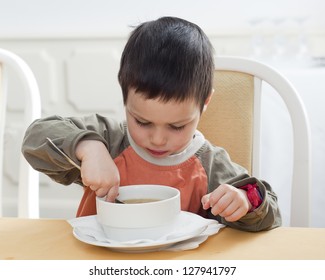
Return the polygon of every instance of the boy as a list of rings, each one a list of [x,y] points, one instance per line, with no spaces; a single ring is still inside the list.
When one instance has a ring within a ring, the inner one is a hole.
[[[122,90],[127,122],[121,123],[96,115],[79,118],[63,118],[55,116],[35,121],[27,130],[22,147],[22,151],[26,158],[35,169],[46,174],[56,181],[66,185],[76,182],[84,186],[84,193],[77,214],[81,216],[96,214],[95,196],[105,197],[109,201],[114,201],[120,186],[139,184],[156,184],[173,186],[181,191],[181,210],[196,213],[204,217],[213,217],[222,223],[241,230],[256,231],[270,229],[282,224],[276,196],[268,183],[249,177],[245,169],[231,161],[224,150],[209,143],[200,132],[196,130],[200,117],[208,105],[213,93],[212,84],[214,70],[213,49],[206,35],[197,25],[178,18],[165,17],[141,24],[132,32],[123,52],[118,77]],[[59,154],[50,147],[45,138],[50,137],[59,148],[81,165],[81,170],[76,169]]]

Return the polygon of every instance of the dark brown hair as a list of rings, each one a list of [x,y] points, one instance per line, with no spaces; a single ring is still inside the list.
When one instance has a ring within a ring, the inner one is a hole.
[[[189,99],[193,99],[200,107],[202,112],[205,101],[211,92],[214,69],[213,56],[213,48],[208,38],[199,26],[185,20],[173,17],[162,17],[157,20],[146,22],[138,26],[131,34],[122,54],[118,79],[122,89],[124,102],[126,105],[129,89],[134,88],[136,92],[141,92],[147,99],[159,99],[166,103],[171,100],[182,101]]]

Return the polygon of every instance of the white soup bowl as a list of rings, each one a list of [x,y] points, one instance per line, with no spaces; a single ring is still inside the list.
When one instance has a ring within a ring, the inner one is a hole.
[[[178,189],[166,186],[158,185],[131,185],[127,186],[123,186],[119,188],[119,195],[117,199],[125,203],[124,204],[108,202],[103,198],[96,197],[97,218],[108,238],[117,241],[128,241],[140,239],[149,239],[156,240],[166,234],[173,230],[175,220],[181,212],[180,199],[180,193]],[[126,203],[131,200],[154,200],[149,202]]]

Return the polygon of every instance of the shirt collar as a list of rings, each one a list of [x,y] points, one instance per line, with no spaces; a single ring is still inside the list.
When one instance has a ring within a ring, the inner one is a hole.
[[[129,133],[128,129],[127,131],[127,135],[131,146],[138,155],[145,160],[153,164],[163,166],[169,166],[181,164],[190,158],[201,148],[205,141],[205,139],[202,133],[197,130],[196,131],[191,142],[189,144],[184,150],[179,153],[175,154],[162,158],[156,158],[152,156],[142,148],[137,145],[134,141]]]

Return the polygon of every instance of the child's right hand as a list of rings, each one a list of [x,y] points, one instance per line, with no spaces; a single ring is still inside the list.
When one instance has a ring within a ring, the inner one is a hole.
[[[118,191],[120,182],[120,177],[119,172],[116,166],[107,149],[103,143],[99,141],[89,140],[85,140],[80,142],[77,146],[76,150],[76,154],[77,158],[81,161],[81,178],[84,185],[88,187],[95,192],[98,197],[102,197],[106,196],[107,201],[113,202],[118,195]]]

